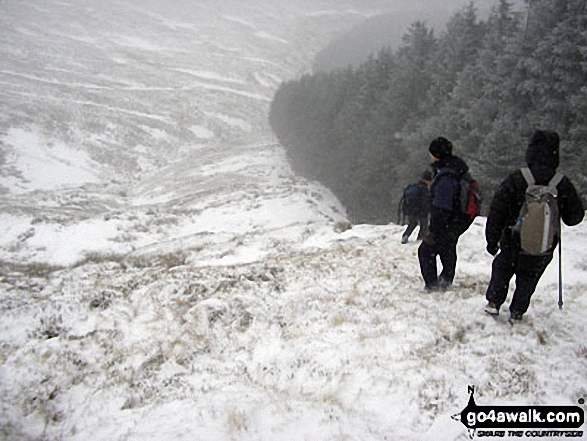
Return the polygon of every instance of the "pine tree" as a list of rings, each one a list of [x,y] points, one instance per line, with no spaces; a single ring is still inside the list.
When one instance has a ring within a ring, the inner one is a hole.
[[[444,102],[448,100],[456,84],[458,76],[466,66],[474,62],[482,45],[482,41],[485,31],[485,26],[478,21],[476,7],[471,3],[453,16],[448,23],[446,30],[441,36],[437,50],[432,61],[431,72],[432,84],[428,98],[430,112],[435,112]]]
[[[561,136],[561,162],[583,195],[587,195],[587,154],[584,150],[587,132],[587,0],[528,0],[528,13],[525,18],[514,12],[510,0],[500,0],[486,22],[478,22],[474,7],[470,5],[455,15],[439,38],[422,22],[415,22],[405,36],[403,46],[395,52],[382,51],[358,68],[327,74],[308,75],[280,87],[271,106],[270,123],[285,148],[295,170],[330,187],[346,207],[354,222],[388,222],[393,219],[403,186],[418,176],[428,166],[427,145],[435,137],[442,135],[452,140],[458,154],[466,160],[488,196],[508,173],[522,164],[528,138],[536,128],[556,130]]]

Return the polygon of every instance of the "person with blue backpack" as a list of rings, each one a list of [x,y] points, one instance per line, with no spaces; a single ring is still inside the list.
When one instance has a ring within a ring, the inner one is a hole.
[[[434,175],[430,185],[431,199],[431,207],[429,229],[418,250],[418,257],[421,271],[427,291],[434,291],[444,289],[452,284],[455,276],[457,257],[457,245],[459,238],[470,226],[480,207],[474,207],[469,216],[467,207],[475,202],[473,196],[468,201],[469,189],[466,184],[477,186],[476,182],[470,177],[468,165],[460,158],[452,153],[453,147],[452,143],[444,137],[438,137],[431,142],[429,149]],[[442,271],[438,275],[437,262],[438,256],[442,264]]]
[[[499,315],[500,308],[506,300],[511,279],[515,276],[516,285],[509,308],[511,323],[519,322],[528,310],[531,298],[542,275],[553,258],[554,251],[560,241],[560,219],[568,226],[578,225],[583,219],[585,211],[582,201],[575,188],[569,179],[557,171],[559,164],[559,135],[552,131],[538,130],[533,134],[526,152],[526,166],[511,173],[501,184],[493,197],[486,223],[486,250],[495,257],[492,264],[491,278],[486,293],[487,305],[484,312],[494,316]],[[562,298],[559,298],[559,306],[562,307]]]
[[[404,190],[403,196],[400,201],[400,213],[403,213],[404,221],[407,217],[408,224],[406,229],[402,236],[401,244],[406,244],[410,236],[419,224],[419,230],[417,240],[422,240],[427,232],[428,226],[428,221],[430,209],[430,195],[428,187],[432,178],[432,171],[426,170],[423,174],[419,182],[408,185]]]

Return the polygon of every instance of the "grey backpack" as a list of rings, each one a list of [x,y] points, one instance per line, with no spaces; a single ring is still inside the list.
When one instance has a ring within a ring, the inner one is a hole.
[[[560,217],[557,198],[558,194],[556,187],[565,176],[557,172],[547,185],[536,185],[535,180],[529,168],[522,168],[521,171],[528,185],[525,195],[525,201],[520,212],[515,229],[519,231],[521,248],[523,253],[531,255],[544,255],[551,251],[555,244],[555,239],[560,233]]]

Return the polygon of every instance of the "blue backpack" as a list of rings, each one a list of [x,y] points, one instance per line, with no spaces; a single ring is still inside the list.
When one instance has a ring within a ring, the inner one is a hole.
[[[419,184],[409,184],[404,190],[402,201],[402,210],[405,215],[414,215],[418,214],[419,209],[420,205],[421,191]]]

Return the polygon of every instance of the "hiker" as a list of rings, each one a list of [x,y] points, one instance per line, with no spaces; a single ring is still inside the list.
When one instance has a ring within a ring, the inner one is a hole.
[[[403,213],[404,217],[408,217],[408,225],[402,236],[401,244],[406,244],[410,236],[419,224],[419,230],[417,240],[422,240],[427,232],[428,226],[428,220],[430,209],[430,195],[428,187],[432,178],[432,173],[428,170],[423,173],[419,182],[411,184],[406,187],[402,198],[400,202],[400,209]]]
[[[451,142],[443,137],[438,137],[432,141],[429,147],[431,165],[435,175],[430,183],[431,207],[429,229],[418,250],[418,255],[421,271],[425,284],[425,290],[430,291],[443,289],[451,285],[454,279],[457,259],[457,243],[459,238],[468,228],[472,224],[472,219],[462,212],[460,206],[460,179],[468,173],[469,168],[465,162],[457,156],[452,154],[453,146]],[[437,256],[439,256],[443,267],[442,272],[438,276],[437,265]]]
[[[528,251],[527,241],[528,233],[524,236],[519,231],[521,210],[527,200],[526,191],[529,185],[525,176],[529,172],[522,169],[511,173],[501,184],[494,196],[487,219],[486,230],[487,251],[494,257],[490,282],[486,293],[487,305],[484,310],[489,314],[497,316],[500,308],[506,299],[511,278],[515,275],[516,286],[510,306],[510,323],[520,321],[529,308],[530,299],[535,290],[539,280],[552,259],[554,250],[559,242],[560,230],[554,229],[552,243],[547,249],[536,252]],[[560,217],[567,226],[579,225],[584,216],[584,208],[575,188],[568,178],[556,174],[559,163],[559,137],[556,132],[539,130],[535,132],[529,143],[526,154],[527,167],[536,185],[552,185],[557,193],[552,210],[559,211],[552,224],[560,227]],[[538,233],[543,242],[544,224]]]

